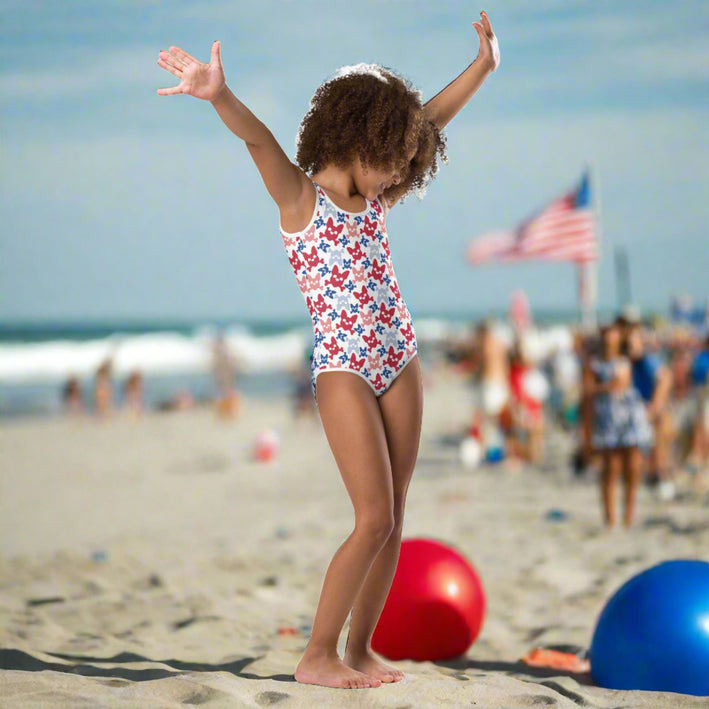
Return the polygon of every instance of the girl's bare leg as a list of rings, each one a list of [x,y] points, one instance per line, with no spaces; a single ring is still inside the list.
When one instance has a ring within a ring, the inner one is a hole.
[[[397,565],[400,548],[406,496],[415,465],[420,439],[423,401],[422,379],[419,360],[415,358],[406,367],[383,396],[378,399],[384,424],[390,458],[394,499],[394,530],[378,554],[356,599],[353,609],[344,661],[350,666],[386,682],[395,682],[404,678],[404,673],[383,663],[371,652],[370,641],[388,594]]]
[[[534,463],[539,463],[542,461],[544,454],[544,423],[543,419],[540,419],[532,422],[530,434],[530,461]]]
[[[628,448],[624,453],[624,481],[625,485],[624,498],[624,527],[629,528],[632,524],[634,519],[637,493],[642,478],[643,460],[642,453],[638,447]]]
[[[394,496],[386,433],[379,405],[369,384],[357,375],[344,372],[325,372],[318,377],[317,388],[318,403],[323,427],[354,509],[355,525],[353,531],[334,555],[326,574],[313,625],[311,638],[295,673],[295,678],[300,682],[333,687],[362,688],[380,686],[380,680],[345,665],[337,655],[337,643],[344,624],[374,560],[390,536],[394,525]]]
[[[623,459],[622,452],[615,450],[607,450],[603,452],[602,489],[602,499],[605,523],[607,527],[614,527],[616,520],[616,493],[617,483],[622,471]]]
[[[668,411],[664,411],[660,416],[659,420],[655,429],[655,444],[652,450],[651,457],[651,468],[656,470],[661,481],[671,478],[672,464],[672,449],[676,433],[671,415]]]

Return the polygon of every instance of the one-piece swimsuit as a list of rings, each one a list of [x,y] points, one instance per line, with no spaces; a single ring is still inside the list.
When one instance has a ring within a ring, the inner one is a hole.
[[[311,363],[313,393],[315,394],[317,376],[323,372],[336,370],[351,372],[366,380],[378,397],[385,393],[401,371],[418,353],[411,315],[400,292],[392,264],[385,222],[386,210],[379,200],[366,200],[366,209],[358,214],[338,208],[319,185],[313,182],[316,192],[316,203],[313,215],[307,227],[299,233],[281,232],[289,260],[310,313],[314,332],[313,351]]]

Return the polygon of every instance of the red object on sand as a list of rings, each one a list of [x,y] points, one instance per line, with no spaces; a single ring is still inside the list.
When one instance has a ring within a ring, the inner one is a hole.
[[[530,666],[541,667],[559,670],[563,670],[574,673],[586,673],[590,672],[590,661],[575,654],[544,648],[535,648],[521,658],[521,661]]]
[[[283,636],[286,635],[298,635],[298,629],[294,627],[288,626],[282,626],[284,627],[279,627],[277,631],[279,635]]]
[[[372,649],[391,660],[410,659],[421,661],[431,661],[447,659],[463,655],[478,637],[483,621],[486,604],[484,590],[480,579],[472,565],[456,550],[442,543],[427,539],[411,539],[403,542],[396,572],[391,589],[372,639]]]
[[[271,462],[277,458],[279,450],[279,445],[278,436],[272,431],[268,430],[260,433],[256,438],[253,453],[253,457],[256,461],[263,462]]]

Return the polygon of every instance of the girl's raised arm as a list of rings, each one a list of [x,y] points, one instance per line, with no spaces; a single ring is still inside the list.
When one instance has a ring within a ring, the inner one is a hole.
[[[161,50],[157,64],[179,79],[180,83],[175,86],[158,90],[159,95],[183,94],[210,101],[225,124],[235,135],[244,141],[259,171],[267,189],[282,213],[297,214],[312,209],[312,185],[303,171],[291,162],[270,131],[232,92],[226,84],[220,53],[220,41],[212,44],[210,64],[205,64],[178,47],[172,46],[169,51]]]
[[[429,119],[441,130],[465,105],[477,91],[489,75],[496,70],[500,62],[500,54],[497,40],[487,15],[483,10],[481,14],[481,21],[472,23],[478,34],[480,42],[480,47],[478,55],[474,62],[465,69],[459,76],[425,104],[425,111]]]

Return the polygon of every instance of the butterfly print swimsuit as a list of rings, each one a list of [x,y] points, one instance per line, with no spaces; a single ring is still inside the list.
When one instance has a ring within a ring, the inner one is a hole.
[[[347,212],[336,206],[321,187],[314,183],[317,197],[314,214],[308,226],[298,233],[281,232],[288,257],[309,310],[314,330],[313,354],[311,364],[313,393],[320,372],[337,370],[353,372],[366,380],[378,397],[385,392],[405,366],[418,352],[411,316],[399,290],[392,264],[385,222],[385,212],[379,201],[367,201],[367,208],[361,213]]]

